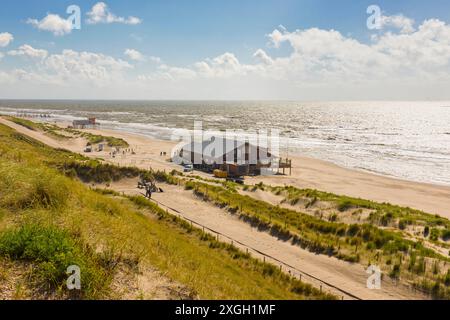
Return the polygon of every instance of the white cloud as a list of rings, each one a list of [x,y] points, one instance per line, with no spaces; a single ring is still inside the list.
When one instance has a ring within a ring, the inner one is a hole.
[[[159,69],[157,73],[149,76],[140,76],[139,79],[143,80],[147,79],[148,80],[156,80],[161,79],[175,81],[186,80],[190,80],[194,79],[197,75],[195,71],[194,71],[189,68],[177,67],[162,65],[157,69]]]
[[[5,47],[9,45],[14,39],[13,35],[7,32],[3,33],[0,33],[0,47]]]
[[[92,84],[96,86],[101,86],[118,81],[122,78],[125,71],[133,67],[125,61],[102,54],[89,52],[79,52],[72,50],[63,50],[62,54],[53,54],[43,61],[42,68],[55,77],[62,84],[70,85],[75,82],[88,84]]]
[[[408,91],[406,98],[412,98],[415,94],[422,99],[431,96],[442,96],[441,88],[445,84],[450,85],[450,26],[438,19],[425,20],[416,30],[409,28],[414,24],[391,22],[399,30],[397,34],[390,31],[379,34],[372,43],[366,44],[336,31],[313,28],[290,32],[284,28],[276,29],[268,35],[272,48],[278,48],[284,43],[288,44],[292,50],[290,54],[274,58],[262,49],[258,49],[253,56],[258,61],[254,64],[244,64],[232,53],[227,52],[217,57],[197,62],[187,67],[177,67],[165,66],[153,74],[141,77],[140,80],[153,81],[153,86],[160,80],[169,79],[173,81],[191,80],[190,84],[196,83],[203,89],[196,92],[214,92],[222,95],[221,86],[231,86],[244,95],[246,91],[265,95],[271,92],[270,98],[301,98],[302,96],[313,99],[324,97],[341,97],[348,95],[347,99],[363,99],[368,97],[381,98],[388,96],[398,96]],[[237,89],[242,82],[242,90]],[[260,87],[267,88],[261,92]],[[412,21],[406,17],[404,21]],[[421,90],[406,88],[422,88]]]
[[[27,68],[19,69],[9,73],[8,77],[3,76],[3,82],[7,79],[11,84],[21,80],[24,84],[35,85],[51,85],[51,88],[60,87],[78,88],[101,88],[116,83],[123,83],[126,70],[133,68],[128,62],[99,53],[85,52],[80,52],[72,50],[64,50],[59,54],[50,54],[45,50],[32,48],[30,45],[23,45],[19,49],[8,52],[9,55],[18,56],[25,56],[39,58],[34,65],[29,65]]]
[[[62,36],[71,33],[72,29],[72,24],[70,21],[63,18],[56,14],[49,14],[41,20],[33,19],[27,19],[27,23],[32,25],[39,30],[52,32],[56,36]]]
[[[4,56],[4,54],[0,52],[0,61]]]
[[[12,50],[8,52],[8,55],[13,56],[24,56],[32,58],[45,59],[43,58],[47,57],[48,53],[46,50],[40,49],[36,49],[31,46],[27,44],[21,46],[16,50]]]
[[[36,65],[14,73],[13,77],[23,79],[21,84],[45,83],[50,84],[48,91],[51,96],[56,88],[69,88],[83,98],[88,91],[93,98],[140,98],[144,99],[159,98],[194,99],[306,99],[310,100],[331,99],[345,100],[364,99],[450,99],[450,42],[450,25],[435,18],[421,22],[413,31],[398,26],[378,33],[372,42],[365,43],[337,31],[313,28],[291,31],[284,28],[275,29],[268,36],[270,43],[269,48],[259,49],[253,54],[254,62],[246,63],[231,52],[184,65],[159,64],[155,70],[141,75],[128,62],[98,53],[80,52],[66,50],[59,54],[51,54],[40,60],[34,61]],[[142,69],[153,60],[160,62],[160,58],[147,56],[133,49],[128,49],[123,53],[132,60],[144,59]],[[282,46],[289,46],[290,51],[276,49]],[[7,89],[0,88],[0,94]]]
[[[260,49],[259,49],[254,53],[253,57],[257,58],[260,61],[265,64],[267,64],[269,65],[273,63],[273,59],[267,55],[267,54],[264,50]]]
[[[381,27],[383,28],[387,26],[388,27],[393,27],[399,29],[401,33],[407,34],[415,31],[414,25],[415,21],[401,14],[397,15],[389,16],[382,16],[381,19]]]
[[[130,16],[127,18],[117,16],[110,11],[106,3],[102,2],[97,2],[87,14],[88,18],[86,23],[93,24],[104,23],[108,24],[113,23],[119,23],[132,25],[136,25],[142,23],[142,19],[132,16]]]
[[[129,59],[136,61],[145,61],[145,59],[144,55],[140,52],[134,49],[126,49],[124,53]]]
[[[152,56],[147,56],[138,51],[134,49],[127,49],[124,51],[124,55],[129,59],[134,61],[143,62],[151,62],[159,64],[161,63],[161,59],[160,57]]]

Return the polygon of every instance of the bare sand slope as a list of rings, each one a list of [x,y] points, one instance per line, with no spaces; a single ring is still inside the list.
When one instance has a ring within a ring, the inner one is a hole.
[[[223,235],[240,242],[246,246],[257,250],[267,255],[275,258],[296,269],[312,275],[362,299],[426,299],[426,296],[419,294],[404,286],[396,284],[387,277],[383,277],[381,290],[371,290],[367,288],[366,282],[368,277],[363,266],[349,263],[323,255],[317,255],[287,242],[279,240],[266,232],[261,232],[227,212],[195,197],[191,191],[187,191],[178,186],[165,185],[161,185],[165,192],[153,194],[152,198],[165,207],[175,209],[172,213],[179,215],[211,229],[219,231]],[[142,194],[140,190],[136,188],[136,181],[131,179],[114,183],[110,186],[115,190],[127,194]],[[341,292],[324,285],[323,289],[346,298],[350,298]],[[321,283],[303,275],[302,280],[318,287]],[[262,255],[249,251],[254,255],[262,259]],[[230,241],[222,236],[221,241]]]

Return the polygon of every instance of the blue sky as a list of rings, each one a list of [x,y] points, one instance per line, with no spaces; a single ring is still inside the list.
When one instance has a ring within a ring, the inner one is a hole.
[[[83,24],[82,29],[65,37],[55,38],[52,34],[35,30],[24,22],[29,18],[43,18],[48,12],[65,16],[65,9],[72,4],[78,4],[85,14],[97,1],[17,0],[19,1],[3,1],[0,16],[0,30],[8,30],[15,35],[16,42],[34,43],[50,50],[55,50],[69,47],[78,50],[98,51],[114,55],[121,55],[124,47],[134,47],[158,56],[176,64],[186,64],[208,57],[218,55],[225,51],[231,51],[240,56],[250,59],[254,50],[265,45],[267,41],[264,35],[270,32],[280,24],[291,30],[313,27],[337,30],[344,34],[350,34],[363,41],[367,41],[369,32],[366,27],[366,8],[370,5],[376,3],[385,11],[391,14],[400,12],[419,21],[432,16],[450,22],[450,2],[445,0],[436,1],[404,0],[389,1],[319,0],[231,0],[224,1],[210,0],[187,1],[183,0],[132,0],[128,1],[112,0],[106,2],[112,11],[123,16],[137,16],[143,19],[143,24],[135,26],[112,25],[90,26]],[[141,42],[135,39],[131,35],[141,38]]]
[[[156,1],[134,0],[127,1],[111,0],[105,2],[109,11],[118,17],[137,17],[142,21],[138,24],[110,23],[87,24],[87,14],[98,1],[31,1],[2,1],[0,15],[0,33],[10,33],[14,39],[6,46],[0,48],[0,70],[7,74],[17,70],[30,73],[43,68],[43,62],[22,59],[26,54],[17,55],[17,50],[25,44],[48,53],[46,58],[68,49],[78,52],[87,52],[99,54],[118,60],[128,61],[124,51],[131,48],[146,57],[160,57],[160,65],[148,61],[134,61],[124,77],[128,80],[135,78],[155,78],[147,75],[155,70],[167,70],[171,68],[193,69],[193,64],[204,61],[209,61],[226,53],[230,53],[239,60],[240,65],[255,65],[255,52],[261,48],[273,60],[287,58],[294,52],[302,49],[307,43],[295,48],[294,39],[288,37],[275,46],[270,44],[270,34],[276,29],[294,34],[295,30],[309,30],[315,28],[326,31],[336,30],[344,37],[366,45],[373,45],[373,37],[390,31],[387,24],[383,31],[368,30],[366,8],[372,4],[378,5],[386,16],[401,16],[413,20],[417,31],[422,22],[431,19],[439,20],[447,25],[450,20],[450,2],[445,0],[421,1],[417,0],[377,1],[286,0],[282,1],[268,0],[189,1],[177,0]],[[73,4],[80,6],[82,13],[82,28],[63,35],[56,35],[26,22],[31,18],[40,21],[49,13],[58,15],[63,19],[67,18],[66,8]],[[266,98],[296,98],[294,88],[285,93],[284,89],[279,93]],[[223,98],[234,98],[230,82],[220,79],[219,89],[225,85],[230,95]],[[50,87],[49,83],[35,83],[26,96],[40,91],[35,88]],[[309,78],[289,78],[290,83],[305,83]],[[169,83],[163,90],[169,99],[173,83]],[[260,76],[261,91],[271,84]],[[422,97],[430,96],[442,99],[440,94],[423,92]],[[250,98],[258,98],[258,88],[252,88]],[[100,85],[98,98],[108,91]],[[78,96],[83,95],[83,89],[75,87]],[[211,95],[204,98],[214,97],[214,92],[220,90],[211,88]],[[240,92],[234,94],[237,98],[246,96]],[[187,75],[190,70],[175,70]],[[0,90],[0,96],[10,96]],[[176,96],[182,98],[184,93],[178,92]],[[138,94],[144,98],[153,98],[144,94]],[[96,97],[91,89],[88,95]],[[321,74],[328,74],[327,70],[321,70]],[[281,75],[273,83],[279,83]],[[323,98],[333,99],[331,95]],[[308,71],[317,70],[317,66]],[[16,50],[16,54],[8,52]],[[419,84],[413,84],[410,89]]]

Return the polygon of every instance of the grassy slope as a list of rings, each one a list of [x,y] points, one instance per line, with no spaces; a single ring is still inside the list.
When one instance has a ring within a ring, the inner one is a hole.
[[[61,133],[69,133],[73,135],[82,137],[86,139],[89,143],[94,144],[106,143],[109,147],[128,148],[129,144],[123,139],[109,136],[98,135],[83,131],[72,129],[63,129],[53,124],[45,123],[34,122],[26,119],[9,116],[5,116],[6,119],[33,131],[42,131],[54,138],[59,139],[67,139],[70,137]]]
[[[279,272],[277,268],[253,259],[231,246],[220,243],[175,218],[168,216],[157,207],[142,198],[127,199],[116,195],[106,195],[89,189],[76,179],[64,176],[58,168],[68,162],[86,161],[82,156],[72,154],[66,151],[49,148],[0,124],[0,259],[14,263],[26,263],[29,267],[23,277],[30,276],[32,297],[59,298],[113,298],[118,296],[110,288],[119,264],[128,266],[133,271],[139,266],[153,266],[170,278],[187,287],[193,296],[211,299],[273,299],[332,298]],[[82,293],[69,292],[65,289],[66,267],[77,263],[82,269]],[[0,287],[5,279],[0,276]]]

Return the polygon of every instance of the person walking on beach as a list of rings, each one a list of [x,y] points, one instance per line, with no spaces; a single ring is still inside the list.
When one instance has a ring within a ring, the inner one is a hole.
[[[150,199],[151,199],[152,195],[151,187],[150,184],[147,183],[145,187],[146,189],[146,197]]]

